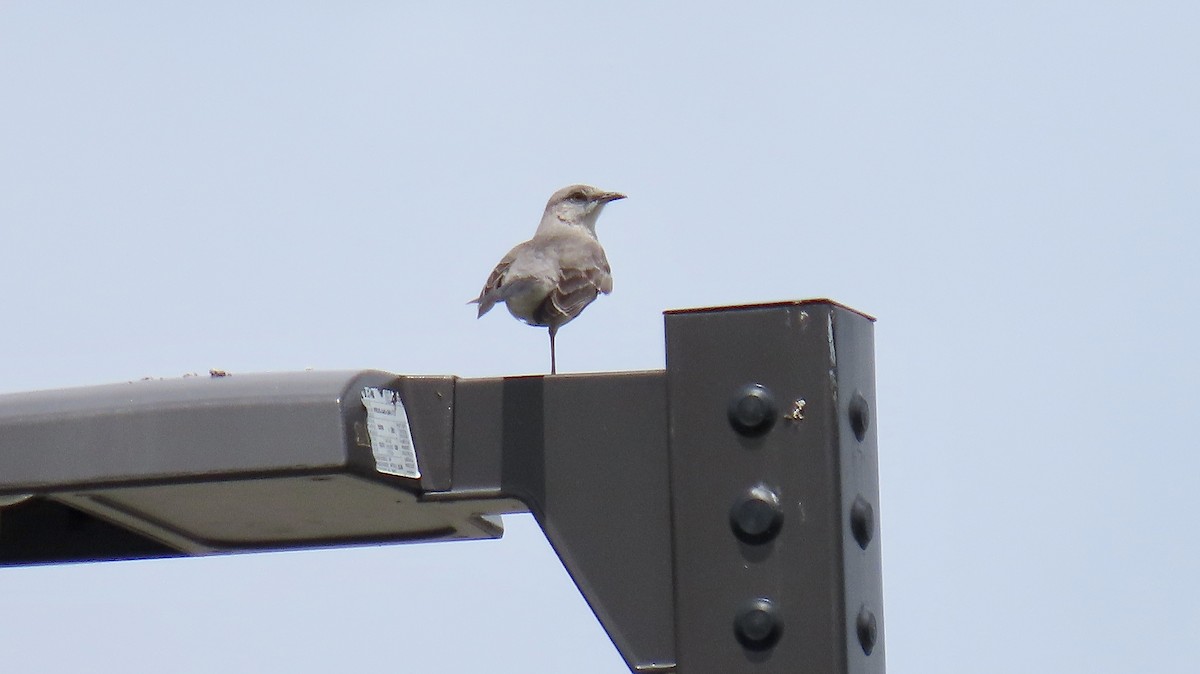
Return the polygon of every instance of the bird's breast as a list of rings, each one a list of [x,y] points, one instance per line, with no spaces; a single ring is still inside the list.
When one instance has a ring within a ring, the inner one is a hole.
[[[507,308],[514,317],[530,325],[541,326],[545,324],[539,320],[542,306],[553,288],[553,283],[548,280],[532,279],[526,278],[517,281],[509,288],[505,302]]]

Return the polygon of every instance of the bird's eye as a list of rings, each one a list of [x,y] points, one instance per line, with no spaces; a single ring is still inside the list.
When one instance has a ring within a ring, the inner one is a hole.
[[[586,201],[586,195],[581,191],[575,191],[570,194],[568,198],[573,201],[581,202]]]

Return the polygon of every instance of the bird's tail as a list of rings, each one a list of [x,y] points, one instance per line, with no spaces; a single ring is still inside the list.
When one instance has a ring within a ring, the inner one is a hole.
[[[479,306],[477,316],[478,319],[488,312],[495,305],[496,301],[494,298],[489,298],[484,295],[480,295],[480,296],[467,302],[467,304],[478,304]]]

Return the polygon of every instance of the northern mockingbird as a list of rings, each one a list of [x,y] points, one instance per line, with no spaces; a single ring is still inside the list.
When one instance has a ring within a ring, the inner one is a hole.
[[[478,317],[482,317],[498,302],[504,302],[513,316],[531,326],[548,327],[551,353],[551,374],[556,374],[555,337],[559,328],[576,317],[601,293],[609,294],[612,289],[611,269],[595,232],[596,221],[604,206],[611,201],[626,198],[622,193],[604,191],[587,185],[572,185],[559,190],[550,197],[534,237],[509,251],[491,273],[478,297],[470,302],[478,304]]]

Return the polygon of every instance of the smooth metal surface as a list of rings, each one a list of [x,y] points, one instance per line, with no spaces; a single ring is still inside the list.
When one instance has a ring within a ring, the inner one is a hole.
[[[532,509],[546,534],[600,620],[631,667],[656,668],[673,662],[673,618],[671,578],[670,500],[664,375],[660,372],[558,377],[545,380],[545,404],[544,503]],[[520,484],[521,476],[505,474],[505,486]]]
[[[358,397],[364,385],[400,388],[413,418],[414,441],[431,450],[422,466],[422,487],[435,488],[449,484],[449,450],[453,377],[402,378],[379,371],[239,375],[152,380],[83,388],[0,395],[0,494],[51,491],[59,492],[75,487],[170,481],[189,476],[204,479],[265,475],[281,471],[308,472],[354,470],[375,478],[369,442],[363,439],[364,412]]]
[[[427,501],[444,502],[473,498],[506,499],[525,505],[534,515],[558,555],[630,667],[655,672],[673,665],[673,621],[665,389],[663,372],[600,374],[459,381],[456,398],[454,475],[456,488],[448,492],[426,494]]]
[[[499,537],[503,529],[462,506],[416,506],[420,491],[450,485],[453,377],[401,377],[377,371],[193,377],[0,396],[0,494],[33,494],[37,497],[0,510],[0,564],[76,561],[419,540]],[[359,392],[368,385],[401,391],[409,414],[414,443],[423,448],[419,481],[376,472]],[[98,535],[119,528],[123,535]]]

